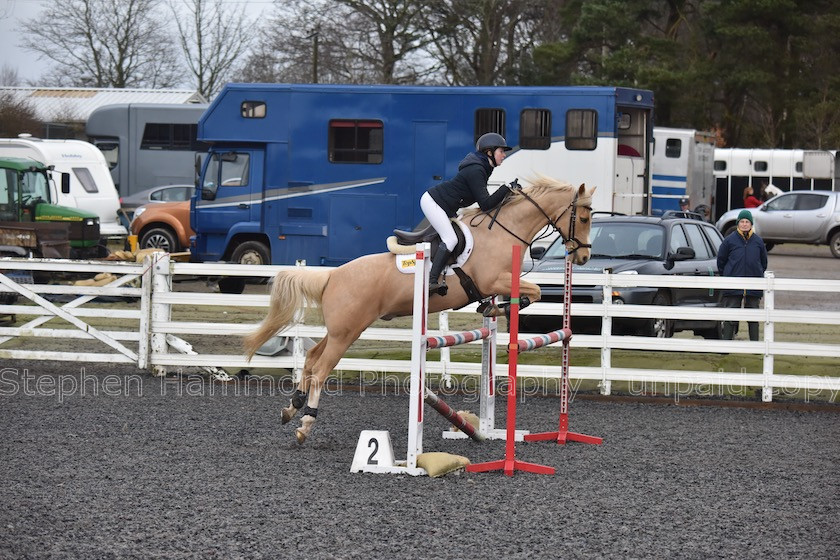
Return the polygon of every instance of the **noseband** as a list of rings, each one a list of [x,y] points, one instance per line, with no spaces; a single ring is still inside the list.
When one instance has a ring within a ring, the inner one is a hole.
[[[568,254],[572,254],[581,248],[591,248],[591,244],[583,244],[575,235],[575,229],[577,216],[578,200],[578,194],[576,191],[572,202],[563,210],[555,221],[550,224],[563,240]],[[568,237],[564,237],[562,231],[557,224],[564,214],[571,209],[569,231]],[[574,246],[570,251],[568,247],[568,243],[574,243]],[[530,201],[539,207],[534,201],[525,195]],[[591,211],[591,206],[583,206],[586,208]],[[540,211],[547,216],[540,207]]]

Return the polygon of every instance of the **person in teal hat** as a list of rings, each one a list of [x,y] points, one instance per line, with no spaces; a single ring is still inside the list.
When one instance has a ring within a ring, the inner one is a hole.
[[[756,234],[753,227],[754,223],[752,214],[749,210],[745,209],[738,214],[737,229],[725,238],[719,249],[717,257],[718,270],[722,276],[735,277],[763,277],[767,268],[768,260],[766,247],[760,236]],[[762,290],[732,289],[723,291],[723,306],[729,308],[758,308],[763,294]],[[730,341],[733,337],[738,322],[725,321],[723,327],[723,338]],[[759,334],[758,322],[748,322],[748,327],[750,340],[757,341]]]

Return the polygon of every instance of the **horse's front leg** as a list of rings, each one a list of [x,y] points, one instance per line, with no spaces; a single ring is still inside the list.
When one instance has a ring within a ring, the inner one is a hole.
[[[289,406],[282,409],[281,416],[282,425],[292,420],[299,410],[305,406],[307,401],[307,395],[311,381],[312,371],[313,365],[320,356],[326,343],[327,338],[326,336],[307,352],[302,374],[298,387],[292,395]]]
[[[539,286],[533,283],[520,279],[520,300],[521,308],[525,307],[529,304],[538,301],[541,297],[541,290]],[[512,290],[512,274],[509,272],[503,272],[491,286],[492,293],[500,295],[509,295]],[[500,307],[496,304],[483,310],[484,316],[490,316],[497,317],[505,315],[505,307]]]
[[[522,280],[520,280],[520,299],[528,298],[529,303],[535,303],[541,299],[541,291],[540,287],[536,284]]]

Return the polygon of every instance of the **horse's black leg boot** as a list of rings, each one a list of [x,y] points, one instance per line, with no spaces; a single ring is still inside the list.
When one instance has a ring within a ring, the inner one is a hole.
[[[430,293],[438,293],[441,295],[446,295],[447,287],[446,288],[445,278],[441,278],[439,283],[438,280],[449,259],[451,252],[447,249],[445,245],[441,244],[437,252],[434,257],[431,267],[429,283],[429,289]]]

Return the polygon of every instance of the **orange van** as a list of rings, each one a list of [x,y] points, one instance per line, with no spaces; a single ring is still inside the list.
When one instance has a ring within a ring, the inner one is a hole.
[[[190,226],[190,200],[185,201],[152,203],[138,207],[130,224],[131,233],[137,236],[139,249],[159,248],[171,253],[188,251],[190,246],[190,238],[194,233]]]

